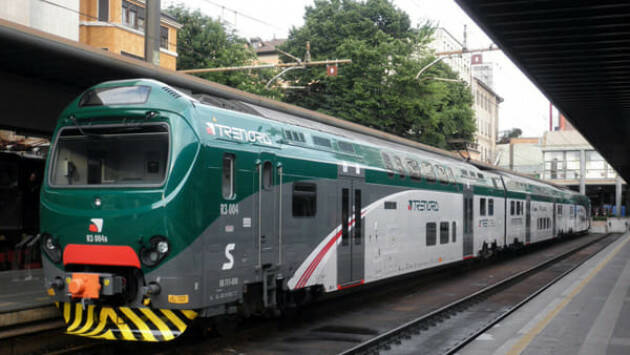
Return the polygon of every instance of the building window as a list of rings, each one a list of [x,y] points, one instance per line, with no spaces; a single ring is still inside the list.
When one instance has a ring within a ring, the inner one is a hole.
[[[432,222],[426,224],[426,246],[431,246],[436,245],[436,233],[437,235],[436,227],[436,223]]]
[[[122,5],[122,24],[128,27],[142,31],[144,31],[145,12],[144,8],[131,3],[129,1],[123,0]]]
[[[109,22],[109,0],[99,0],[98,3],[98,21],[107,22]]]
[[[222,186],[222,194],[224,199],[230,199],[234,198],[234,166],[235,156],[232,154],[225,154],[223,158]]]
[[[316,195],[317,191],[315,183],[295,183],[293,188],[292,205],[292,212],[294,217],[312,217],[316,215]],[[347,202],[348,198],[343,199]],[[346,208],[346,212],[350,209]],[[347,224],[342,222],[342,224],[347,225]]]
[[[160,47],[165,49],[168,50],[169,48],[169,32],[168,28],[164,26],[160,26]]]

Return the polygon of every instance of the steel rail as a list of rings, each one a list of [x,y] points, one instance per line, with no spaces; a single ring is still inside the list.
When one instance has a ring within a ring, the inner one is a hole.
[[[457,313],[463,308],[466,308],[468,304],[475,303],[475,299],[482,299],[490,295],[504,287],[514,284],[528,276],[536,273],[549,266],[558,262],[579,251],[611,236],[612,233],[608,233],[599,238],[540,263],[526,270],[520,272],[442,307],[427,314],[423,315],[404,324],[379,335],[343,352],[339,353],[340,355],[363,354],[370,354],[377,353],[381,350],[388,350],[392,344],[399,343],[401,339],[408,338],[413,334],[419,332],[413,328],[419,328],[422,324],[434,320],[436,324],[441,319],[449,317],[450,314]],[[485,331],[552,285],[573,270],[598,253],[594,253],[538,290],[519,303],[496,320],[491,322],[490,326],[484,326],[482,330],[477,331],[447,351],[446,354],[453,354]]]

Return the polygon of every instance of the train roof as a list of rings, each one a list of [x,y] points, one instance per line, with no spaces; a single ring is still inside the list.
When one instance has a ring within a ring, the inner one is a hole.
[[[314,115],[298,115],[250,102],[205,95],[194,97],[161,82],[150,79],[133,79],[104,82],[89,90],[102,87],[125,86],[146,86],[159,88],[150,94],[157,97],[147,99],[146,104],[156,105],[165,109],[172,109],[163,98],[169,97],[179,102],[178,107],[184,101],[195,107],[206,107],[253,119],[261,119],[286,125],[282,127],[283,136],[280,143],[308,149],[327,150],[325,146],[319,143],[334,140],[335,144],[330,146],[329,151],[335,150],[349,158],[357,157],[356,147],[365,147],[380,151],[381,168],[402,172],[408,175],[413,168],[406,168],[405,159],[410,156],[421,160],[420,165],[425,162],[450,169],[458,182],[492,187],[496,187],[495,177],[503,176],[514,182],[510,188],[516,191],[531,192],[552,195],[562,195],[561,188],[550,183],[478,162],[464,160],[458,154],[433,147],[330,116],[306,110]],[[78,108],[81,96],[68,106]],[[386,166],[389,155],[393,161],[390,166]],[[298,130],[288,128],[289,126],[301,128]],[[397,166],[399,159],[403,166]],[[298,112],[305,111],[301,107]]]

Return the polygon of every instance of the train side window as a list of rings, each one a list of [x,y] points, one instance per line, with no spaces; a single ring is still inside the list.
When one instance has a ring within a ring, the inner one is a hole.
[[[522,213],[522,203],[521,201],[517,201],[517,215],[521,215]]]
[[[450,167],[448,167],[446,168],[449,181],[449,183],[454,184],[456,182],[453,171]]]
[[[436,245],[436,233],[437,235],[436,227],[436,223],[432,222],[430,222],[426,224],[426,246],[431,246]]]
[[[263,165],[263,188],[265,189],[269,189],[272,187],[273,183],[273,173],[272,175],[273,168],[272,163],[268,161],[266,161]]]
[[[418,163],[415,159],[410,158],[406,158],[405,162],[406,164],[407,169],[410,173],[410,178],[413,180],[420,181],[421,179],[421,174],[420,167]]]
[[[452,222],[452,241],[453,243],[456,242],[457,231],[456,228],[456,222]]]
[[[427,181],[434,182],[436,181],[436,177],[435,172],[432,165],[430,163],[426,162],[421,162],[421,174],[425,177]]]
[[[488,199],[488,216],[493,216],[494,214],[494,199]]]
[[[557,214],[558,216],[562,216],[562,206],[560,205],[558,206],[557,207]]]
[[[311,183],[295,183],[293,188],[292,205],[292,213],[294,217],[312,217],[316,215],[317,199],[317,189],[315,184]]]
[[[449,242],[449,222],[441,222],[440,225],[440,244],[445,244]]]
[[[447,185],[448,183],[448,177],[446,173],[446,171],[442,166],[436,165],[435,166],[435,170],[437,173],[437,177],[440,182],[441,183]]]
[[[514,215],[515,213],[515,201],[511,201],[510,204],[510,215]]]
[[[222,194],[224,199],[230,199],[234,198],[234,170],[235,156],[232,154],[224,154],[223,161],[222,184]]]
[[[480,201],[480,216],[485,216],[486,214],[486,200],[485,198],[481,198]]]

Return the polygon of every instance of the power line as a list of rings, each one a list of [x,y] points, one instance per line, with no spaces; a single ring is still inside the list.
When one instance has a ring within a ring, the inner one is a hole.
[[[272,24],[265,21],[252,16],[241,12],[210,0],[201,0],[209,4],[216,6],[234,13],[243,17],[262,24],[275,29],[282,31],[286,30],[284,29]]]

